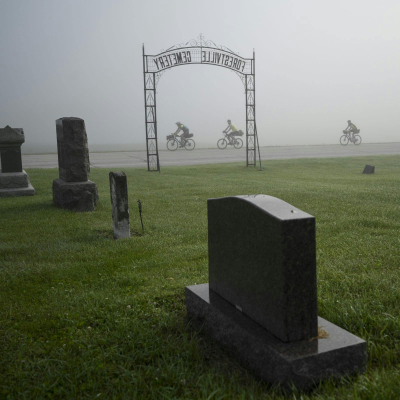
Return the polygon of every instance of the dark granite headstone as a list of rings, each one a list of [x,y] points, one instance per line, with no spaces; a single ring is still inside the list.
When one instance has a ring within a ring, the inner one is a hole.
[[[314,217],[277,198],[263,195],[230,197],[208,200],[208,222],[209,276],[210,288],[284,342],[308,339],[317,336],[316,248],[315,239],[315,221]]]
[[[18,147],[8,147],[0,149],[1,165],[1,169],[3,173],[22,172],[22,162],[21,149],[18,145]]]
[[[130,227],[129,216],[128,197],[127,180],[125,172],[110,172],[109,175],[112,212],[114,235],[114,239],[129,238],[130,236]]]
[[[35,195],[35,191],[29,181],[29,177],[22,167],[21,145],[25,142],[24,132],[22,128],[12,128],[7,125],[4,129],[0,129],[0,157],[1,161],[0,180],[0,197],[9,197]]]
[[[363,171],[363,174],[374,174],[375,170],[375,166],[367,165],[366,165]]]
[[[250,196],[240,196],[208,200],[209,284],[205,284],[186,287],[186,304],[189,321],[234,355],[243,365],[267,382],[280,385],[289,390],[294,386],[300,389],[312,387],[322,380],[365,371],[367,359],[366,342],[348,332],[317,316],[315,232],[315,218],[275,197],[260,195]]]
[[[69,117],[56,120],[57,140],[59,171],[59,179],[53,180],[53,202],[58,207],[75,211],[93,211],[98,201],[98,190],[96,184],[88,179],[90,170],[89,154],[86,130],[84,120],[79,118]]]
[[[4,129],[0,129],[0,147],[1,169],[2,172],[5,173],[22,172],[22,167],[21,146],[25,141],[23,129],[18,128],[14,129],[7,125]]]

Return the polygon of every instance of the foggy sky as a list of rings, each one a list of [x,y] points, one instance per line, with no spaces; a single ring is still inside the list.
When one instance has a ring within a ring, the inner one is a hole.
[[[256,112],[260,146],[321,144],[336,143],[349,118],[360,128],[363,142],[384,142],[399,141],[400,125],[400,1],[341,0],[253,1],[223,0],[201,1],[179,0],[0,0],[0,126],[24,127],[26,139],[24,147],[47,148],[56,146],[55,120],[69,115],[85,119],[90,149],[99,144],[126,145],[126,149],[144,148],[145,139],[142,46],[144,42],[146,54],[158,54],[163,49],[197,38],[200,33],[217,44],[226,46],[243,57],[250,58],[255,47],[256,65]],[[215,146],[229,118],[245,132],[245,98],[243,83],[233,71],[210,65],[188,65],[169,70],[161,77],[157,90],[157,113],[160,150],[165,148],[165,136],[175,130],[175,122],[180,121],[194,132],[197,146]]]

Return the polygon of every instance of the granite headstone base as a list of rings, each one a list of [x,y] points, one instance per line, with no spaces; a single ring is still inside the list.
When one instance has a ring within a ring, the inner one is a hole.
[[[9,197],[26,196],[30,196],[35,195],[36,192],[30,183],[28,174],[24,170],[21,172],[4,173],[0,169],[0,197]]]
[[[298,389],[310,388],[322,380],[333,377],[338,378],[348,375],[365,371],[367,360],[366,342],[341,328],[323,319],[318,316],[318,326],[329,335],[325,338],[299,341],[295,342],[282,342],[231,304],[210,289],[208,283],[186,287],[186,299],[187,313],[190,323],[197,329],[201,329],[216,342],[232,354],[241,364],[263,380],[274,385],[280,385],[283,389],[290,390],[293,384]]]
[[[60,179],[53,180],[53,201],[56,206],[63,209],[68,209],[73,211],[82,212],[94,211],[96,205],[99,199],[97,185],[93,182],[89,180],[84,182],[66,182]]]
[[[375,170],[375,166],[367,165],[366,165],[363,171],[363,174],[374,174]]]

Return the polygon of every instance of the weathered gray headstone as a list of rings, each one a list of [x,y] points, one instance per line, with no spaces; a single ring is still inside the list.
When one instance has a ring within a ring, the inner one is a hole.
[[[129,238],[130,236],[130,227],[129,216],[128,197],[127,180],[125,172],[110,172],[109,175],[112,212],[114,235],[114,239]]]
[[[299,388],[306,388],[330,377],[339,377],[365,370],[367,358],[365,341],[317,316],[316,258],[315,247],[315,221],[314,217],[277,198],[264,195],[240,196],[208,200],[209,284],[186,287],[187,314],[193,325],[202,329],[218,343],[234,354],[241,362],[258,376],[270,383],[278,383],[288,388],[293,384]]]
[[[84,119],[69,117],[71,118],[60,118],[56,122],[58,157],[59,169],[59,178],[67,182],[83,182],[88,180],[90,171],[89,152]]]
[[[375,170],[375,166],[367,165],[366,165],[363,171],[363,174],[374,174]]]
[[[53,180],[53,202],[58,207],[75,211],[93,211],[98,201],[98,190],[96,184],[88,179],[90,170],[89,154],[85,124],[84,120],[79,118],[69,117],[56,120],[59,173],[59,179]]]
[[[34,195],[35,191],[31,184],[30,184],[28,175],[22,168],[21,146],[25,141],[24,131],[20,128],[12,128],[7,125],[4,129],[0,129],[0,157],[1,161],[0,180],[0,197],[9,197]]]

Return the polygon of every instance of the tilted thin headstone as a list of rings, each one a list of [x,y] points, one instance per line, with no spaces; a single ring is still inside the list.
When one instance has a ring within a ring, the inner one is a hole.
[[[264,195],[240,196],[208,200],[209,282],[210,288],[284,342],[308,339],[317,336],[316,246],[315,239],[315,218],[279,199]]]
[[[111,202],[112,208],[112,214],[114,234],[114,239],[129,238],[130,236],[130,229],[129,214],[128,199],[127,178],[125,172],[110,172],[109,174]]]

